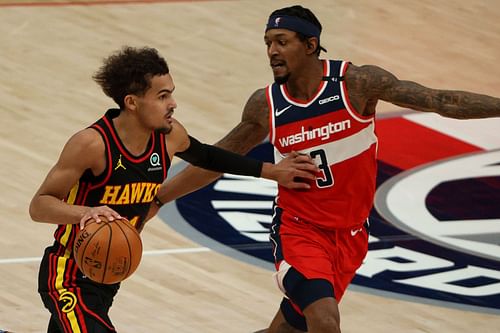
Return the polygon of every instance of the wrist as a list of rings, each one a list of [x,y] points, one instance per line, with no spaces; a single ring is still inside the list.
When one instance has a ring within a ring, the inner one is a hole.
[[[271,163],[267,162],[263,162],[262,165],[261,173],[260,177],[263,178],[274,180],[276,180],[273,172],[275,165]]]
[[[155,195],[153,199],[154,204],[155,204],[159,207],[157,208],[161,208],[164,204],[164,202],[163,202],[159,199],[157,195]]]

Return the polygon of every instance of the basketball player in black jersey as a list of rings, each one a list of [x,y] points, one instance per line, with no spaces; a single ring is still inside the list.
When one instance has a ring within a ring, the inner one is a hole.
[[[92,125],[72,136],[66,144],[57,162],[50,171],[31,201],[30,214],[34,221],[58,225],[53,245],[47,248],[42,260],[39,273],[39,292],[44,304],[51,314],[48,332],[77,332],[88,333],[116,332],[107,314],[120,284],[107,285],[95,283],[84,276],[77,266],[72,256],[72,249],[77,231],[91,218],[101,221],[100,217],[104,215],[109,221],[125,218],[140,231],[152,203],[161,204],[155,193],[165,179],[172,159],[175,155],[195,165],[217,171],[271,179],[291,188],[308,189],[308,184],[295,181],[295,177],[312,179],[317,169],[310,158],[296,154],[276,165],[247,158],[199,142],[188,134],[183,126],[172,117],[177,106],[173,96],[175,87],[166,62],[155,49],[126,47],[104,60],[104,64],[94,77],[105,93],[115,101],[119,108],[108,110],[104,116]]]
[[[434,112],[446,117],[461,119],[500,117],[500,99],[469,92],[431,89],[410,81],[400,80],[386,70],[372,65],[358,66],[349,63],[345,71],[325,78],[324,61],[318,57],[323,49],[320,43],[321,24],[310,10],[301,6],[293,6],[274,11],[269,17],[264,38],[276,86],[272,90],[258,89],[249,98],[244,108],[241,122],[222,139],[218,142],[218,146],[244,155],[261,142],[271,133],[271,141],[275,137],[278,124],[268,121],[273,111],[273,121],[278,117],[288,117],[288,125],[306,118],[308,114],[318,114],[323,104],[333,105],[342,99],[351,116],[368,122],[374,117],[377,101],[382,100],[403,107],[425,112]],[[279,265],[278,274],[280,288],[285,294],[279,310],[268,329],[260,332],[278,333],[303,332],[340,332],[340,316],[338,306],[343,290],[354,276],[354,271],[349,272],[350,276],[337,267],[340,261],[334,256],[330,265],[314,265],[315,259],[330,258],[331,248],[337,246],[330,241],[329,248],[319,257],[308,257],[309,266],[303,264],[300,269],[290,265]],[[210,183],[221,175],[189,166],[162,186],[157,194],[161,201],[168,202]],[[343,85],[343,94],[350,96],[348,100],[343,96],[320,97],[327,80],[329,85]],[[328,237],[311,239],[305,232],[294,244],[301,242],[312,248],[317,246],[318,242],[328,243]],[[367,184],[363,193],[345,194],[344,201],[365,200],[365,191],[373,191],[374,184]],[[304,266],[311,277],[311,271],[334,271],[327,280],[305,277],[306,272],[300,272]],[[278,224],[280,230],[293,228],[293,219],[281,220],[277,217],[273,221],[273,225]],[[287,101],[290,106],[280,105],[275,109],[268,105],[268,100],[274,103],[276,96]],[[352,181],[359,181],[359,174],[352,174],[346,179],[335,179],[336,183],[347,184]],[[299,137],[290,135],[284,138],[303,144],[302,138],[307,134],[299,132]],[[335,117],[339,112],[332,112],[332,118],[326,128],[341,124]],[[338,164],[325,161],[317,165],[335,170]],[[361,255],[366,254],[367,242],[365,236],[365,245],[356,247]],[[316,200],[317,204],[308,205],[308,210],[318,210],[322,200]],[[316,221],[307,221],[302,225],[315,225],[309,230],[317,230]],[[329,209],[333,212],[340,212],[342,208],[332,204]],[[329,177],[318,177],[317,183],[325,183]],[[152,204],[151,216],[159,208]],[[280,233],[281,245],[285,246],[286,242]],[[364,204],[372,205],[373,199]],[[340,285],[340,291],[332,285]],[[367,168],[367,173],[376,172]],[[342,230],[333,230],[332,235]],[[323,176],[330,170],[324,169]],[[277,96],[281,90],[283,96]],[[346,155],[343,149],[340,155]],[[330,194],[329,189],[324,192]],[[331,181],[329,185],[335,186]]]

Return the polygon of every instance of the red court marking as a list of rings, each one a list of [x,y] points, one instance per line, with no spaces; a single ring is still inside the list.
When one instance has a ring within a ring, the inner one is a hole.
[[[140,4],[163,3],[188,2],[203,2],[214,1],[212,0],[97,0],[95,1],[74,1],[52,2],[45,1],[35,2],[16,2],[0,3],[0,7],[52,7],[75,6],[84,6],[107,5],[125,5],[132,4],[136,5]]]
[[[477,151],[482,151],[483,149],[434,130],[405,119],[400,117],[394,118],[387,118],[377,121],[376,127],[377,135],[379,139],[378,154],[378,159],[387,163],[405,170],[430,162],[454,156]]]

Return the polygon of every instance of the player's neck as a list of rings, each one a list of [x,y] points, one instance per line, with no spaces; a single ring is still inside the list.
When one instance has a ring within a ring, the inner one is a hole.
[[[129,152],[136,156],[141,155],[146,149],[151,136],[151,130],[140,127],[138,121],[135,119],[131,119],[134,117],[126,112],[122,111],[120,115],[113,119],[113,124],[121,141],[125,146]]]
[[[303,66],[301,71],[291,76],[286,83],[286,87],[289,94],[293,97],[300,100],[310,100],[317,93],[323,77],[323,61],[317,58],[314,58],[304,66]]]

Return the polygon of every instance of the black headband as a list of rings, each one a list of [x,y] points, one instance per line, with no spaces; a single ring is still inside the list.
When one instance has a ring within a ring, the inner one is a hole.
[[[320,29],[313,24],[305,20],[295,16],[279,15],[270,17],[266,27],[266,31],[270,29],[285,29],[301,33],[302,34],[307,37],[320,37]]]
[[[279,15],[275,15],[270,17],[266,26],[266,31],[273,29],[285,29],[300,33],[306,37],[314,37],[318,38],[318,42],[319,44],[321,30],[317,26],[308,21],[301,18],[295,16]],[[319,46],[320,49],[326,52],[326,51],[323,47]]]

